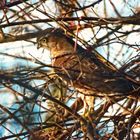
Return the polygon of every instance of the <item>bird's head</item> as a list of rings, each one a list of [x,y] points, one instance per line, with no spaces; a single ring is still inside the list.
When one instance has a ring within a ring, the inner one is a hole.
[[[48,37],[46,36],[47,37],[43,37],[37,38],[37,49],[44,48],[49,50],[50,49],[48,43]]]
[[[52,57],[56,57],[64,54],[71,53],[72,53],[74,49],[73,50],[73,45],[68,41],[66,36],[61,32],[63,31],[59,31],[55,30],[57,31],[53,31],[47,34],[46,36],[38,38],[37,41],[37,45],[38,43],[37,49],[42,48],[46,49],[50,51]]]

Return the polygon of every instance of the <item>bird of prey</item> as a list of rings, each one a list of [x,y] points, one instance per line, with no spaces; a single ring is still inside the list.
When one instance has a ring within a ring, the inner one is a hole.
[[[83,48],[79,45],[74,42],[70,36],[66,35],[64,31],[62,29],[58,28],[57,28],[48,33],[44,36],[37,39],[38,47],[38,48],[42,48],[47,49],[50,51],[52,61],[52,65],[54,68],[55,73],[70,85],[74,87],[84,94],[95,94],[95,92],[98,96],[99,94],[103,95],[107,94],[108,95],[118,95],[116,94],[122,95],[129,94],[134,88],[132,82],[126,79],[124,75],[119,72],[114,65],[109,62],[98,53],[96,51],[92,52],[90,52]]]

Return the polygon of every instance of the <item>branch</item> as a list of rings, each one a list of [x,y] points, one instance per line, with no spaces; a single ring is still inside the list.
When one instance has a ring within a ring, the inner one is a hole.
[[[28,33],[15,36],[12,36],[8,35],[4,37],[4,38],[0,40],[0,43],[5,43],[17,41],[24,40],[28,40],[32,38],[40,37],[46,34],[54,29],[55,28],[47,28],[47,29],[39,31],[32,33]]]
[[[14,6],[15,6],[22,3],[26,1],[29,1],[27,0],[22,1],[24,0],[16,0],[12,2],[4,2],[6,1],[0,2],[0,10]]]
[[[119,18],[108,18],[92,17],[87,17],[84,16],[80,17],[64,17],[66,18],[62,17],[58,18],[45,19],[41,19],[29,21],[14,22],[7,24],[2,24],[1,23],[0,28],[2,28],[18,25],[31,24],[40,23],[44,22],[45,23],[52,22],[56,21],[54,22],[63,21],[67,22],[70,21],[92,21],[91,25],[92,24],[97,26],[111,24],[129,24],[140,25],[140,17],[136,16],[123,17]]]

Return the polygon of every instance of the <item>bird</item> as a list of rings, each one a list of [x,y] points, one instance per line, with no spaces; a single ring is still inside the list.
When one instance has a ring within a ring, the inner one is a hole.
[[[120,72],[118,70],[112,63],[108,61],[101,55],[96,51],[95,50],[91,52],[86,49],[85,49],[80,45],[74,41],[72,37],[66,34],[66,33],[63,29],[59,28],[54,28],[54,29],[45,35],[41,37],[37,38],[37,48],[43,48],[49,50],[50,52],[52,62],[52,66],[54,70],[55,73],[63,80],[83,94],[87,95],[98,95],[102,96],[107,95],[125,95],[129,94],[133,89],[134,91],[134,87],[131,81],[130,81]]]

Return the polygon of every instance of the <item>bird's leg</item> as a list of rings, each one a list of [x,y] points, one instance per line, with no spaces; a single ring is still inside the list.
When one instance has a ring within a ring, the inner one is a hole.
[[[94,108],[94,96],[88,96],[84,95],[85,106],[86,104],[85,109],[84,116],[87,117],[87,116],[91,116],[92,112],[93,114]]]
[[[82,111],[83,112],[82,115],[83,116],[86,118],[91,117],[89,116],[93,116],[92,113],[93,115],[94,107],[94,96],[84,95],[85,94],[80,94],[80,96],[84,103]]]

